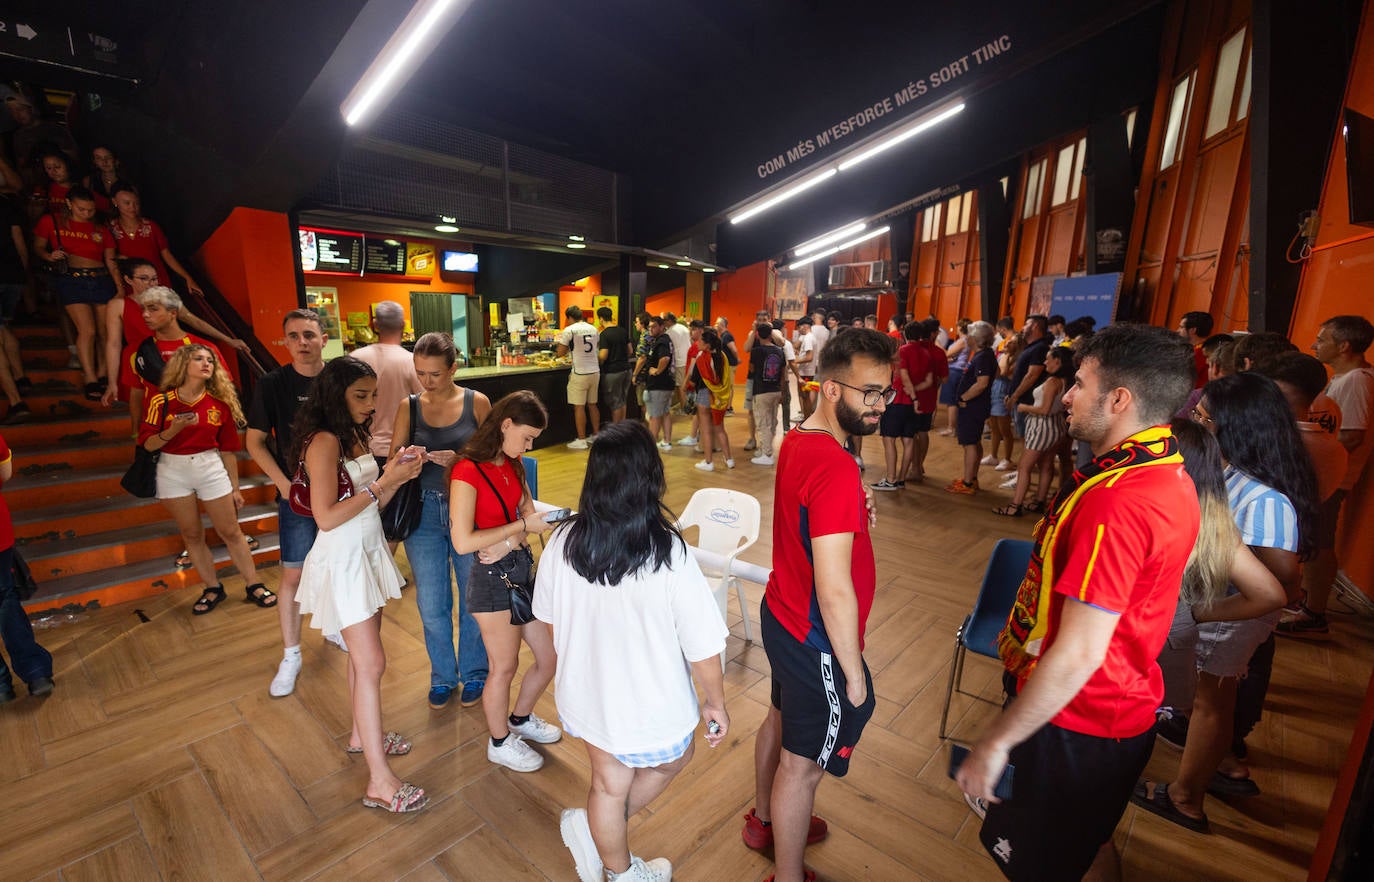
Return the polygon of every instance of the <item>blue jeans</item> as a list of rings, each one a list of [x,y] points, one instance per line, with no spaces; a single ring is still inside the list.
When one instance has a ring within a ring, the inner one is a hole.
[[[277,498],[279,543],[281,564],[283,568],[301,569],[318,533],[318,527],[313,519],[292,512],[288,500]]]
[[[53,674],[52,655],[36,642],[30,622],[23,609],[13,577],[13,546],[0,551],[0,634],[13,667],[13,673],[27,684],[41,677],[51,678]],[[0,687],[11,684],[11,672],[0,657]]]
[[[446,686],[455,690],[465,682],[485,683],[488,671],[487,655],[478,625],[468,609],[466,595],[467,582],[474,558],[474,554],[459,554],[452,546],[450,535],[450,520],[447,494],[436,490],[424,490],[420,524],[403,543],[416,584],[416,596],[431,666],[431,686]],[[450,565],[457,583],[459,635],[457,657],[455,653],[453,633],[454,584],[450,577]]]

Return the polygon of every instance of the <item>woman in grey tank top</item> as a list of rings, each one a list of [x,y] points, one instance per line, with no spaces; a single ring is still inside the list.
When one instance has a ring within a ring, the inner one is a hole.
[[[478,626],[466,606],[466,586],[474,555],[458,553],[451,544],[448,491],[449,475],[460,450],[492,408],[486,395],[455,385],[452,378],[457,352],[448,334],[431,333],[421,336],[414,348],[415,369],[424,392],[414,398],[416,419],[411,421],[412,400],[401,402],[395,421],[392,456],[400,447],[412,444],[425,447],[428,452],[420,476],[423,503],[420,524],[403,543],[416,585],[416,595],[431,667],[430,708],[445,707],[456,690],[464,707],[480,702],[488,671],[487,654]],[[453,619],[454,577],[459,601],[457,653],[455,653]]]

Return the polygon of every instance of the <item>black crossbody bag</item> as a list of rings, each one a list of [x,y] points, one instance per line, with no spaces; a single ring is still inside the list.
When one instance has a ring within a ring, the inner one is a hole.
[[[510,552],[495,564],[509,593],[510,605],[510,620],[512,625],[520,626],[532,622],[535,617],[532,611],[532,597],[535,574],[535,569],[532,551],[524,544]],[[488,484],[501,506],[508,523],[514,520],[500,493],[480,465],[474,463],[478,472]],[[510,577],[521,568],[528,575],[523,579]]]

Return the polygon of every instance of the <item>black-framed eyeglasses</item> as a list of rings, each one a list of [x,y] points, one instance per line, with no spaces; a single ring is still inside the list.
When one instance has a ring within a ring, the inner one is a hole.
[[[155,282],[159,281],[159,277],[155,275],[151,276],[143,275],[136,275],[131,277],[135,280],[146,282]]]
[[[863,404],[867,407],[874,407],[881,401],[885,406],[891,404],[896,398],[896,389],[890,386],[884,389],[876,389],[856,387],[837,380],[831,380],[842,387],[863,393]]]
[[[1214,420],[1198,407],[1194,405],[1190,412],[1191,419],[1195,422],[1205,426],[1214,424]]]

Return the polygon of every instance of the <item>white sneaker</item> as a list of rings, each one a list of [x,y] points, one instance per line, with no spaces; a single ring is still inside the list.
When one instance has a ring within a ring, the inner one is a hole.
[[[490,762],[504,766],[518,772],[533,772],[541,768],[544,763],[544,758],[526,744],[520,736],[512,731],[499,747],[494,745],[488,737],[487,757]]]
[[[326,634],[325,637],[326,642],[332,644],[342,651],[346,653],[349,651],[344,639],[341,634]]]
[[[604,867],[600,858],[590,831],[587,815],[585,809],[566,809],[561,813],[560,830],[563,842],[574,858],[576,871],[580,882],[602,882],[604,875]]]
[[[536,744],[552,744],[563,737],[563,730],[552,724],[537,714],[530,714],[530,718],[517,726],[509,726],[510,730],[527,741],[532,741]]]
[[[696,446],[699,442],[698,438],[694,436],[687,436],[676,442],[679,446]]]
[[[577,450],[587,450],[590,446],[589,444],[585,439],[579,438],[565,445],[568,449]]]
[[[289,696],[294,690],[297,679],[302,667],[302,659],[300,654],[284,656],[280,663],[278,670],[269,687],[269,695],[277,698]]]
[[[1014,488],[1017,482],[1018,472],[1009,472],[998,487],[1001,489],[1007,489]]]
[[[694,467],[699,470],[710,472],[714,471],[714,463],[707,461],[696,462]]]
[[[630,868],[622,874],[608,874],[608,878],[614,882],[671,882],[672,874],[672,865],[666,858],[657,858],[646,862],[642,859],[632,855]]]
[[[661,441],[656,445],[661,451],[668,452],[672,450],[672,446],[670,443]]]
[[[751,463],[762,466],[770,466],[774,465],[774,460],[771,456],[763,455],[754,457],[750,461]]]
[[[965,802],[980,819],[986,819],[987,803],[981,798],[975,797],[965,793],[964,798]]]
[[[987,466],[996,464],[996,459],[991,455],[987,455],[980,460],[980,465]]]
[[[1010,461],[1006,459],[1001,459],[995,467],[995,470],[1000,471],[1006,471],[1011,468],[1012,465]],[[988,464],[985,460],[984,464]],[[991,457],[986,458],[991,460]]]
[[[736,465],[735,459],[731,458],[726,458],[725,462],[728,469],[734,469]]]

